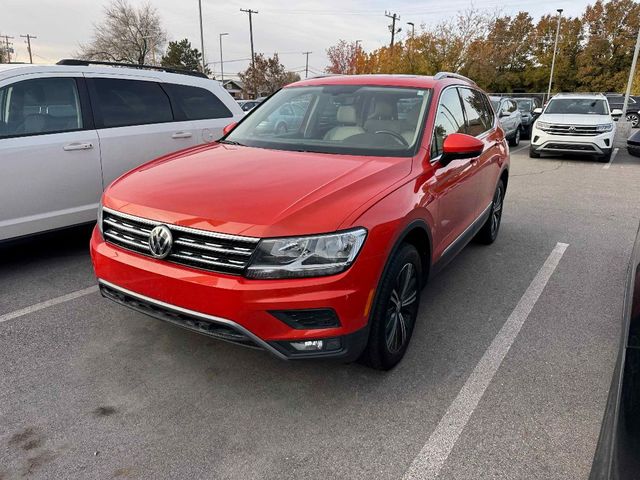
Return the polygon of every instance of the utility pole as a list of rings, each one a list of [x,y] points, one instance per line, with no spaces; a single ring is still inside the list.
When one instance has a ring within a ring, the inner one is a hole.
[[[411,73],[414,73],[414,68],[413,49],[413,45],[415,37],[415,24],[412,22],[407,22],[407,25],[411,26],[412,30],[412,31],[409,44],[409,55],[410,61]]]
[[[255,58],[254,49],[253,35],[252,24],[252,14],[257,14],[260,12],[249,9],[242,9],[241,7],[240,11],[246,13],[248,13],[249,17],[250,36],[251,52],[251,63],[252,69],[253,69],[255,65],[254,56]]]
[[[359,40],[355,40],[355,73],[357,76],[358,72],[358,65],[360,50],[360,43],[362,43],[362,40],[358,39]]]
[[[628,102],[631,91],[638,58],[639,53],[640,49],[640,30],[639,30],[633,57],[625,95],[623,106],[622,120],[626,120],[626,115],[628,106]]]
[[[393,48],[394,44],[395,36],[395,34],[400,32],[402,28],[398,28],[396,31],[395,24],[396,26],[396,21],[400,21],[400,16],[395,13],[391,14],[390,12],[385,11],[385,16],[392,19],[392,23],[389,27],[389,28],[391,32],[391,37],[390,48]]]
[[[305,73],[305,78],[308,78],[309,58],[309,54],[314,53],[310,51],[306,51],[308,52],[301,52],[306,56]]]
[[[27,47],[29,55],[30,63],[31,64],[33,64],[32,54],[31,43],[31,39],[37,39],[37,37],[29,34],[25,34],[27,35],[20,35],[20,37],[28,39],[27,40]]]
[[[14,37],[6,35],[2,35],[4,36],[0,36],[0,38],[4,38],[5,44],[5,49],[7,56],[7,63],[11,63],[11,47],[12,43],[8,40],[15,38]]]
[[[225,36],[229,35],[229,33],[220,33],[219,35],[220,53],[220,57],[221,77],[221,81],[224,82],[224,77],[223,58],[222,37]]]
[[[557,9],[558,15],[558,19],[556,33],[551,69],[547,95],[547,101],[549,100],[551,93],[552,84],[555,64],[559,35],[560,26],[563,9]]]
[[[205,73],[206,69],[205,51],[204,46],[203,26],[202,11],[202,0],[198,0],[199,12],[200,33],[201,41],[202,66],[202,72]]]

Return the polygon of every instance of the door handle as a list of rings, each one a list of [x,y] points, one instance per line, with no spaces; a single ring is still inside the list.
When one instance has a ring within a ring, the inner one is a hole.
[[[192,137],[192,133],[190,132],[179,131],[179,132],[174,133],[172,136],[173,139],[190,138]]]
[[[66,145],[63,148],[64,151],[87,150],[94,148],[92,143],[71,143]]]

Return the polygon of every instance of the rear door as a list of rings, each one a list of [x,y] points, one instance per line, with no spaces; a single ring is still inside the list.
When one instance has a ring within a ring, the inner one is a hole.
[[[104,187],[125,172],[153,159],[168,153],[202,143],[192,122],[180,119],[175,119],[169,95],[155,78],[121,76],[110,74],[93,74],[86,74],[97,131],[100,139]]]
[[[0,191],[0,240],[59,228],[94,220],[102,187],[98,137],[92,123],[84,81],[80,74],[71,73],[21,75],[18,79],[6,79],[0,82],[0,170],[2,174],[2,187]]]

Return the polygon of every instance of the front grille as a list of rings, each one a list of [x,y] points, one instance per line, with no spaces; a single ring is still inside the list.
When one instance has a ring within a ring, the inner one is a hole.
[[[577,136],[593,136],[597,135],[603,132],[598,132],[595,126],[566,125],[556,124],[552,124],[547,128],[541,129],[550,134],[554,135]]]
[[[597,151],[593,145],[583,144],[561,143],[549,143],[544,146],[545,149],[558,150],[586,151]]]
[[[100,285],[100,292],[104,297],[137,311],[153,317],[193,331],[221,340],[255,348],[261,348],[246,335],[227,325],[205,320],[179,311],[164,307],[154,303],[148,302],[110,287],[102,283]]]
[[[205,270],[238,275],[243,273],[259,241],[259,238],[236,236],[173,225],[166,225],[171,232],[173,239],[173,244],[169,253],[165,260],[171,262]],[[106,241],[116,245],[152,257],[149,243],[149,237],[153,228],[163,223],[118,212],[104,207],[103,214],[103,235]]]

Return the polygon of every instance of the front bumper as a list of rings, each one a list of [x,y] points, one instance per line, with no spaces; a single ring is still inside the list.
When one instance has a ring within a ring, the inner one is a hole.
[[[377,258],[361,254],[352,267],[341,274],[327,277],[279,280],[250,280],[243,277],[203,271],[158,260],[129,251],[105,242],[96,228],[91,239],[91,255],[102,295],[111,300],[145,314],[207,336],[245,346],[263,349],[281,359],[324,358],[338,358],[346,361],[355,360],[365,347],[368,337],[368,315],[377,280],[379,266]],[[338,327],[305,329],[293,328],[268,312],[275,311],[322,309],[335,310],[340,323]],[[290,344],[294,341],[310,341],[335,339],[333,349],[325,351],[296,351]],[[340,348],[334,348],[337,341]]]
[[[573,154],[596,155],[601,156],[611,153],[615,131],[603,133],[599,135],[589,136],[556,135],[550,134],[539,129],[534,126],[532,131],[530,149],[537,153],[566,153]]]

